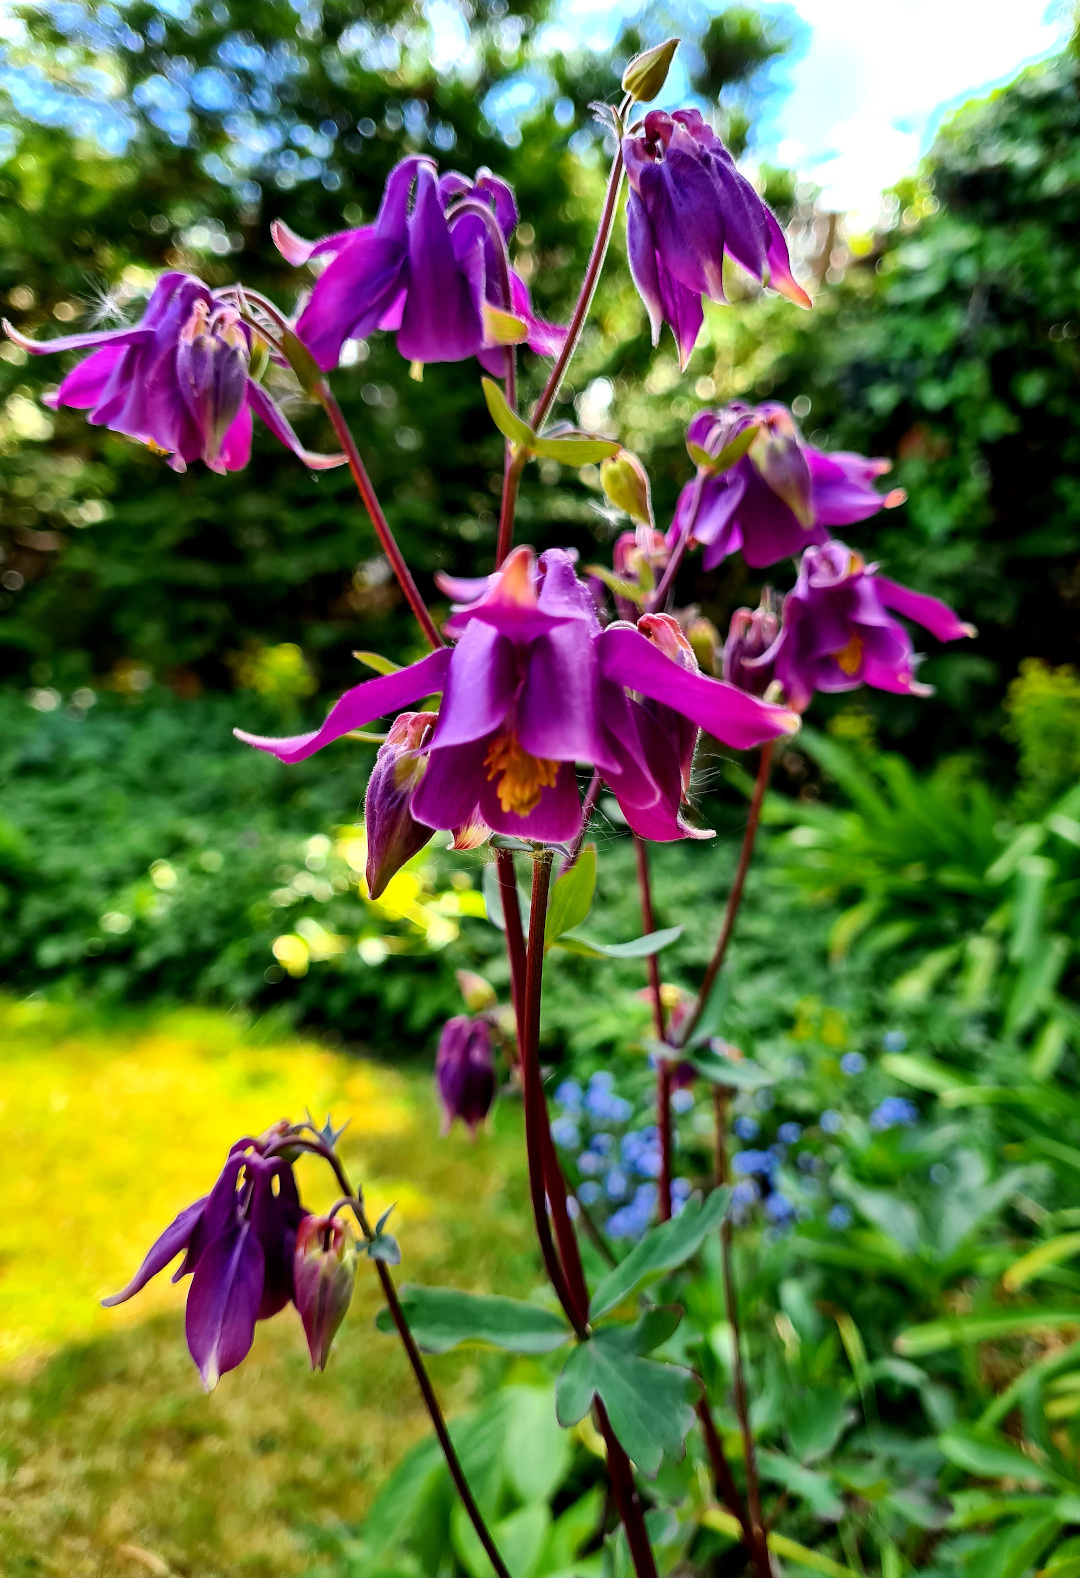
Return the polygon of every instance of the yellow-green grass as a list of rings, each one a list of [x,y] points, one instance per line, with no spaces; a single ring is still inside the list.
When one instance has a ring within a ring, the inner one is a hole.
[[[353,1120],[341,1147],[352,1178],[362,1181],[374,1212],[397,1201],[393,1223],[404,1253],[403,1278],[523,1293],[535,1279],[521,1171],[519,1112],[508,1102],[473,1146],[460,1132],[441,1140],[429,1074],[387,1068],[329,1051],[313,1040],[248,1027],[223,1014],[187,1010],[111,1025],[88,1023],[49,1006],[0,1000],[0,1122],[4,1139],[3,1209],[0,1213],[0,1569],[6,1577],[108,1578],[170,1573],[198,1578],[270,1578],[312,1570],[310,1528],[359,1518],[386,1473],[427,1424],[398,1345],[373,1330],[378,1284],[363,1265],[352,1310],[324,1376],[311,1376],[299,1321],[291,1308],[259,1328],[251,1358],[207,1397],[183,1346],[183,1291],[163,1277],[120,1310],[103,1311],[98,1300],[127,1281],[153,1237],[181,1206],[209,1187],[231,1141],[305,1109]],[[448,1412],[466,1406],[483,1378],[474,1354],[432,1362]],[[337,1191],[314,1163],[300,1164],[302,1194],[310,1205],[326,1205]]]

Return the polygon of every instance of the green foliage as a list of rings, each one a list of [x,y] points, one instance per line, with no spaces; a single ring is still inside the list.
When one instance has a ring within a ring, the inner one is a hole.
[[[521,1301],[498,1296],[473,1294],[447,1288],[428,1288],[405,1285],[400,1291],[402,1309],[419,1346],[426,1352],[443,1353],[462,1343],[479,1342],[520,1354],[543,1354],[565,1343],[571,1334],[565,1320],[553,1311]],[[376,1320],[379,1330],[393,1334],[396,1329],[389,1309],[383,1309]]]
[[[1018,746],[1020,787],[1015,801],[1018,814],[1037,815],[1046,811],[1051,801],[1080,782],[1080,677],[1072,667],[1053,669],[1035,658],[1022,662],[1019,675],[1009,686],[1005,704],[1009,719],[1007,734]]]

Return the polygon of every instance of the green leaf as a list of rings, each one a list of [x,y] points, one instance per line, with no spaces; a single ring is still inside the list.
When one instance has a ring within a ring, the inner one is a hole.
[[[580,1550],[593,1539],[600,1527],[605,1499],[598,1485],[586,1493],[568,1507],[554,1523],[549,1533],[540,1566],[541,1574],[555,1574],[571,1571],[577,1573],[583,1566],[578,1560]]]
[[[926,1057],[908,1054],[889,1053],[880,1058],[880,1066],[884,1072],[916,1088],[940,1095],[959,1088],[966,1088],[970,1082],[949,1068]]]
[[[369,1258],[391,1265],[397,1266],[401,1263],[401,1251],[398,1242],[394,1236],[377,1231],[375,1235],[366,1245],[366,1253]]]
[[[578,467],[599,462],[617,454],[621,447],[618,441],[582,434],[569,434],[555,437],[535,436],[530,439],[529,446],[538,457],[551,459],[563,464]]]
[[[616,1436],[640,1471],[651,1477],[657,1474],[664,1451],[677,1458],[682,1455],[684,1440],[695,1419],[693,1404],[697,1396],[697,1386],[688,1370],[639,1357],[634,1347],[640,1340],[637,1327],[612,1327],[602,1329],[573,1349],[556,1384],[556,1405],[559,1422],[566,1427],[580,1422],[597,1396],[603,1402]]]
[[[538,1570],[540,1557],[551,1523],[551,1515],[547,1504],[534,1502],[517,1510],[497,1523],[490,1525],[490,1533],[512,1578],[533,1578]],[[454,1549],[471,1578],[491,1578],[491,1563],[463,1506],[457,1504],[451,1517],[451,1530]]]
[[[1080,1253],[1080,1233],[1072,1233],[1058,1236],[1041,1244],[1011,1264],[1002,1276],[1002,1284],[1009,1291],[1015,1291],[1047,1268]]]
[[[814,1388],[785,1401],[784,1422],[791,1451],[800,1462],[806,1463],[831,1452],[854,1417],[852,1410],[847,1407],[844,1396],[837,1388]]]
[[[730,1199],[730,1189],[716,1189],[703,1201],[690,1200],[679,1216],[652,1229],[608,1275],[594,1292],[590,1307],[590,1320],[596,1321],[620,1304],[636,1290],[682,1264],[694,1254],[709,1233],[719,1228]]]
[[[774,1083],[774,1076],[770,1074],[759,1064],[750,1059],[736,1059],[724,1057],[707,1048],[690,1055],[688,1060],[701,1075],[712,1083],[735,1089],[752,1090],[759,1089]]]
[[[938,1444],[946,1458],[955,1465],[976,1476],[987,1479],[1008,1478],[1039,1481],[1048,1484],[1058,1484],[1059,1476],[1052,1470],[1037,1463],[1016,1448],[957,1427],[938,1436]]]
[[[356,659],[379,674],[387,675],[401,671],[401,665],[377,653],[363,650],[355,650],[352,655]]]
[[[489,377],[483,377],[481,383],[489,412],[496,427],[512,443],[531,449],[535,447],[536,437],[529,425],[512,411],[499,384]]]
[[[660,930],[621,944],[606,944],[586,938],[565,933],[558,938],[554,945],[581,956],[594,958],[635,959],[645,958],[658,953],[682,936],[683,926],[677,926]]]
[[[401,1304],[418,1346],[425,1352],[443,1353],[465,1342],[480,1342],[522,1354],[542,1354],[554,1350],[567,1340],[571,1331],[563,1318],[551,1311],[523,1301],[502,1297],[467,1293],[459,1290],[406,1285],[399,1290]],[[379,1330],[390,1333],[395,1329],[388,1309],[379,1311],[376,1322]]]
[[[960,1316],[933,1321],[908,1328],[897,1336],[893,1348],[902,1355],[914,1357],[944,1350],[960,1344],[995,1340],[1039,1328],[1053,1329],[1070,1326],[1080,1327],[1080,1309],[1032,1308],[1018,1313]]]
[[[759,1451],[758,1460],[762,1475],[804,1501],[820,1519],[836,1522],[844,1515],[844,1504],[826,1475],[804,1467],[793,1459],[775,1451]]]
[[[545,925],[545,947],[549,949],[562,934],[581,924],[587,917],[591,908],[596,884],[597,858],[595,843],[584,847],[576,863],[556,879],[552,889]]]
[[[521,1502],[549,1501],[569,1474],[573,1458],[573,1444],[556,1419],[552,1386],[514,1385],[501,1388],[499,1393],[506,1405],[506,1432],[503,1462],[506,1478]],[[522,1442],[528,1442],[528,1451],[521,1451]]]

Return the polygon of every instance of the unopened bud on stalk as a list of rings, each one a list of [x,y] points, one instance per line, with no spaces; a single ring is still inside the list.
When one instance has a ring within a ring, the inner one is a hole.
[[[653,100],[664,87],[671,63],[680,42],[680,38],[671,38],[639,54],[630,61],[623,74],[621,85],[624,91],[632,95],[637,102],[644,103]]]
[[[409,808],[412,794],[426,771],[427,758],[422,749],[424,740],[436,722],[435,713],[400,713],[380,748],[368,784],[365,801],[365,818],[368,848],[365,874],[369,896],[377,900],[398,870],[430,840],[433,829],[413,819]]]
[[[653,522],[649,476],[640,460],[632,451],[621,449],[618,454],[601,462],[600,479],[605,494],[611,503],[641,524],[651,526]]]
[[[765,587],[758,609],[739,608],[732,616],[723,654],[723,679],[743,690],[764,698],[774,677],[775,659],[770,654],[780,630],[780,620],[775,610],[771,588]]]
[[[444,1132],[448,1132],[454,1120],[460,1118],[473,1134],[491,1109],[495,1088],[495,1075],[491,1044],[491,1027],[486,1019],[457,1016],[447,1022],[441,1035],[436,1062],[436,1084],[444,1112]]]
[[[467,1008],[472,1013],[482,1013],[494,1007],[497,1000],[495,989],[483,976],[471,971],[460,969],[455,972],[457,981]]]
[[[357,1266],[356,1244],[345,1223],[336,1217],[307,1215],[298,1227],[293,1269],[295,1300],[306,1334],[313,1369],[324,1370],[333,1339],[347,1312],[352,1298]]]
[[[697,616],[687,625],[685,633],[701,670],[705,673],[714,677],[719,677],[721,664],[722,644],[718,629],[710,620],[702,616]]]

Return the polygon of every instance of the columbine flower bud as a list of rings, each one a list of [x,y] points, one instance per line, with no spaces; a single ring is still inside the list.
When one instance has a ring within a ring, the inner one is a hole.
[[[491,1042],[491,1028],[487,1020],[456,1016],[447,1022],[441,1035],[436,1062],[436,1084],[444,1112],[443,1133],[448,1132],[454,1120],[460,1118],[473,1134],[491,1109],[495,1090],[495,1076]]]
[[[653,518],[649,477],[640,459],[631,451],[622,448],[618,454],[603,461],[600,467],[600,480],[605,494],[612,504],[643,525],[653,526]]]
[[[721,640],[716,626],[708,619],[699,615],[691,620],[686,627],[686,635],[701,670],[705,673],[719,678],[721,663]]]
[[[621,82],[624,91],[631,94],[637,102],[644,103],[655,99],[664,87],[672,60],[680,42],[680,38],[671,38],[635,56],[626,67]]]
[[[455,972],[457,981],[467,1008],[471,1013],[478,1014],[492,1009],[497,1001],[495,989],[483,976],[471,971],[460,969]]]
[[[398,870],[430,840],[433,828],[415,821],[410,812],[411,796],[426,771],[426,757],[422,750],[423,742],[437,721],[435,713],[400,713],[380,748],[368,784],[365,801],[365,816],[368,850],[365,874],[369,896],[377,900]]]
[[[333,1340],[348,1310],[352,1297],[357,1267],[357,1247],[345,1223],[336,1217],[309,1215],[302,1222],[297,1234],[293,1271],[296,1304],[305,1330],[313,1369],[324,1370]]]
[[[762,479],[773,493],[786,504],[803,528],[810,528],[816,519],[811,497],[811,473],[794,421],[786,408],[773,402],[758,408],[759,429],[749,449],[749,456]]]
[[[780,630],[780,619],[775,611],[771,589],[765,587],[758,609],[740,608],[733,613],[723,654],[723,680],[755,695],[764,696],[774,676],[775,660],[772,649]]]

